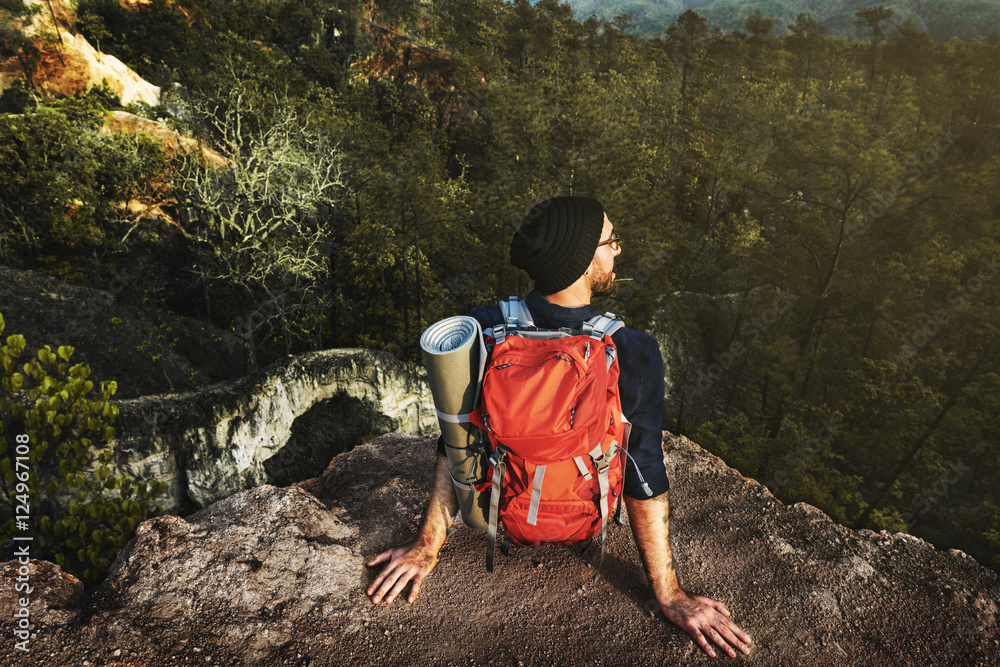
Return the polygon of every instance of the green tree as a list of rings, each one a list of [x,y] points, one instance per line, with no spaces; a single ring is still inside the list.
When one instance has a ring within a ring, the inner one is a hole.
[[[873,81],[880,55],[879,44],[885,41],[893,26],[891,22],[894,13],[892,9],[880,5],[859,10],[855,15],[854,23],[856,28],[870,33],[871,48],[869,58],[869,82]]]
[[[130,198],[155,187],[156,180],[165,181],[166,161],[162,150],[152,138],[102,132],[104,114],[118,102],[105,90],[94,87],[78,98],[54,100],[16,114],[0,114],[0,176],[6,184],[0,194],[0,255],[6,263],[50,272],[59,276],[92,276],[101,271],[100,258],[117,249],[126,231],[118,232]]]
[[[684,98],[698,59],[707,44],[709,35],[708,22],[694,11],[689,9],[679,16],[677,21],[666,30],[666,38],[671,53],[681,77],[680,86],[680,96]]]
[[[177,4],[169,0],[153,0],[128,7],[114,0],[81,0],[76,8],[78,27],[82,35],[100,51],[115,56],[146,79],[161,86],[167,86],[179,77],[187,82],[202,69],[210,67],[221,40],[213,39],[203,31],[204,19],[200,11],[196,11],[189,19]]]
[[[55,254],[68,244],[101,242],[100,231],[94,220],[96,197],[94,182],[100,166],[94,154],[95,136],[100,117],[96,114],[77,124],[60,109],[44,106],[18,115],[0,116],[0,176],[5,184],[0,199],[0,243],[8,263],[19,256],[26,256],[29,267],[39,269],[40,254]]]
[[[352,90],[352,98],[343,101],[345,109],[327,119],[334,132],[343,132],[342,153],[346,188],[350,195],[335,216],[332,261],[333,303],[337,345],[366,345],[389,349],[404,356],[418,358],[417,340],[423,328],[469,298],[470,277],[479,274],[475,266],[481,244],[476,232],[480,222],[470,207],[464,172],[469,158],[452,152],[451,126],[436,125],[442,118],[425,94],[410,85],[381,80]],[[477,120],[458,117],[460,134]],[[450,174],[449,159],[457,165],[457,175]]]
[[[800,101],[805,101],[809,87],[814,79],[814,70],[815,64],[822,62],[829,44],[823,37],[826,28],[819,24],[808,14],[799,14],[794,24],[787,26],[788,32],[784,40],[786,49],[794,56],[796,65],[795,75],[801,82]]]

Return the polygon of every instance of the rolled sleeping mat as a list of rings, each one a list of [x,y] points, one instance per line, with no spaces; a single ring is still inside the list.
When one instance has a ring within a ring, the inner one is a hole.
[[[479,428],[469,422],[469,414],[476,408],[486,359],[486,352],[480,324],[473,317],[457,316],[436,322],[425,330],[420,341],[432,395],[438,417],[457,497],[464,522],[472,528],[483,530],[488,529],[489,495],[477,491],[473,483],[481,481],[487,466],[486,453],[476,456],[483,448],[483,437]]]

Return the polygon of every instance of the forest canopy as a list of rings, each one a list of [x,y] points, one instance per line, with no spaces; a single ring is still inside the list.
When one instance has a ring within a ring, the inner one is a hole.
[[[374,2],[156,0],[127,8],[115,0],[79,0],[78,27],[102,51],[116,56],[165,91],[161,106],[128,108],[205,141],[230,166],[222,171],[196,156],[166,156],[151,139],[103,133],[100,119],[121,103],[98,89],[81,98],[44,101],[28,86],[11,86],[0,99],[0,262],[99,287],[114,275],[129,277],[119,299],[205,321],[243,337],[247,372],[287,354],[334,346],[375,347],[416,361],[419,333],[432,322],[531,287],[506,261],[514,227],[532,204],[552,194],[583,194],[601,199],[624,240],[617,275],[632,278],[600,305],[665,341],[697,332],[698,311],[667,307],[679,294],[730,305],[731,327],[713,332],[714,354],[703,368],[670,367],[667,428],[687,434],[789,502],[809,501],[846,525],[915,533],[942,548],[959,547],[994,569],[1000,568],[1000,428],[1000,222],[1000,39],[935,40],[914,21],[893,21],[893,9],[862,10],[851,17],[860,39],[833,38],[807,13],[781,26],[762,12],[748,15],[739,30],[722,32],[691,10],[657,35],[635,36],[631,17],[574,19],[573,7],[554,0],[455,0]],[[14,7],[2,6],[5,55],[20,54],[30,70],[30,46],[9,37]],[[125,202],[159,196],[170,219],[131,215]]]

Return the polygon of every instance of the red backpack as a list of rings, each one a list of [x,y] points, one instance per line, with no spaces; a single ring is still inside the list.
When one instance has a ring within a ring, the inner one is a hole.
[[[478,490],[491,493],[488,523],[487,570],[492,573],[498,523],[503,522],[508,540],[515,545],[574,544],[601,534],[603,560],[607,524],[612,508],[622,494],[624,467],[622,454],[626,454],[629,425],[622,412],[618,388],[617,350],[610,336],[625,324],[611,313],[590,319],[578,330],[537,330],[523,302],[512,296],[509,302],[500,302],[504,323],[484,332],[489,356],[484,373],[480,406],[472,415],[472,421],[488,433],[490,446],[489,468]]]

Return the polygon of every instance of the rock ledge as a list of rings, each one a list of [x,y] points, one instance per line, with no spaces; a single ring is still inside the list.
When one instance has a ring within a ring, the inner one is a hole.
[[[499,560],[495,575],[484,573],[485,535],[457,524],[414,605],[371,606],[363,592],[373,575],[363,563],[374,554],[413,536],[431,483],[435,439],[391,434],[335,458],[322,476],[289,488],[266,486],[240,492],[185,519],[166,516],[144,523],[118,558],[104,584],[80,600],[71,581],[47,564],[33,564],[31,654],[4,657],[2,665],[222,665],[515,664],[712,664],[682,632],[657,616],[628,528],[612,528],[602,578],[593,581],[598,549],[565,548],[517,549]],[[809,505],[784,506],[759,484],[744,478],[690,441],[666,434],[664,443],[670,476],[675,558],[684,587],[723,600],[755,641],[748,665],[999,665],[998,576],[958,551],[944,553],[911,536],[848,530]],[[2,570],[5,587],[12,585],[10,562]],[[0,608],[0,623],[9,623],[10,614]]]

